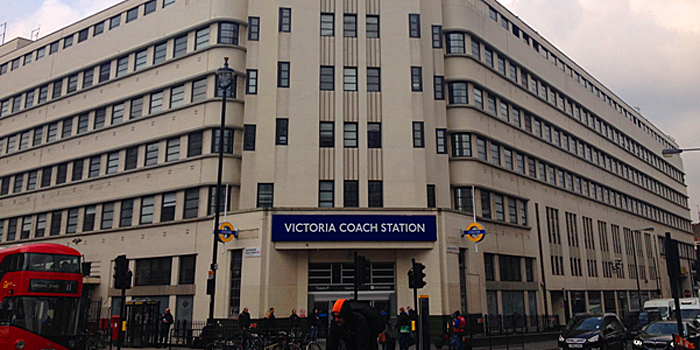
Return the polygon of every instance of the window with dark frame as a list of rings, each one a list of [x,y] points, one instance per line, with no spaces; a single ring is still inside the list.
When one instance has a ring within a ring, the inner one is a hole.
[[[434,99],[437,100],[445,100],[444,85],[444,76],[434,76]]]
[[[409,37],[414,38],[420,38],[420,15],[418,14],[409,14]]]
[[[380,68],[367,68],[367,92],[377,92],[381,91],[381,72]]]
[[[93,37],[102,34],[104,31],[105,23],[104,21],[94,25],[93,30]]]
[[[166,222],[175,220],[176,201],[177,197],[176,192],[164,193],[162,199],[162,204],[160,222]]]
[[[157,3],[156,0],[152,0],[147,2],[144,4],[144,16],[145,16],[156,11],[156,7]]]
[[[94,67],[92,67],[92,68],[84,70],[83,73],[83,81],[82,88],[84,89],[89,87],[92,86],[93,82],[94,72]]]
[[[277,79],[277,87],[282,88],[286,88],[290,87],[290,62],[278,62]]]
[[[224,144],[223,153],[228,154],[233,154],[233,143],[234,133],[233,129],[228,129],[228,128],[224,130],[224,141],[223,139]],[[219,150],[220,138],[220,129],[214,129],[213,132],[212,144],[211,153],[218,154]]]
[[[135,263],[134,282],[134,286],[167,286],[171,284],[172,257],[164,257],[160,258],[138,259]]]
[[[291,8],[280,8],[279,11],[279,32],[291,32]]]
[[[332,13],[321,13],[320,20],[320,35],[323,36],[330,36],[330,37],[334,36],[334,14]]]
[[[250,94],[253,95],[257,94],[258,88],[258,70],[256,69],[248,69],[246,72],[246,94]]]
[[[139,146],[134,146],[136,147],[131,147],[126,149],[125,154],[125,164],[124,171],[134,169],[137,167],[138,157],[138,152]]]
[[[286,118],[276,118],[275,141],[275,145],[288,145],[288,126],[289,120]]]
[[[206,94],[207,90],[207,78],[203,78],[198,80],[197,80],[192,83],[192,91],[191,102],[194,103],[206,100],[207,96]]]
[[[145,49],[135,53],[135,58],[134,71],[137,71],[146,67],[147,65],[147,59],[148,51],[149,50]]]
[[[245,125],[244,126],[244,131],[243,150],[246,151],[254,151],[256,147],[256,125],[253,125],[247,124]]]
[[[274,189],[274,184],[270,183],[258,183],[257,200],[256,208],[264,208],[273,207]]]
[[[101,222],[100,229],[110,229],[113,227],[114,211],[114,202],[110,202],[108,203],[104,203],[102,206],[102,217]]]
[[[114,16],[111,18],[110,19],[110,23],[109,28],[110,30],[115,28],[118,27],[119,27],[121,20],[121,14],[117,14],[119,15]]]
[[[357,67],[344,67],[343,72],[343,91],[357,91]]]
[[[62,40],[64,40],[63,50],[64,49],[68,48],[72,46],[74,41],[74,34],[69,35],[71,36],[66,37]]]
[[[355,14],[344,14],[343,19],[343,36],[346,37],[357,37],[357,15]]]
[[[379,38],[380,36],[380,27],[379,16],[377,15],[367,15],[366,18],[366,36],[369,38]]]
[[[446,135],[446,129],[443,129],[439,128],[437,129],[436,130],[436,153],[439,154],[446,154],[447,152]]]
[[[382,148],[382,144],[381,123],[375,123],[371,122],[367,124],[367,136],[368,148],[372,149],[373,148]]]
[[[187,51],[187,34],[176,37],[174,40],[173,57],[174,58],[179,57],[185,55]]]
[[[335,143],[334,134],[334,122],[319,122],[319,147],[324,148],[330,148],[334,147]]]
[[[199,188],[185,189],[184,210],[183,215],[183,219],[187,219],[194,218],[198,217],[199,207]]]
[[[106,174],[108,174],[117,173],[118,169],[119,161],[119,151],[117,151],[108,154],[107,165]]]
[[[383,190],[382,181],[368,181],[368,207],[373,208],[379,208],[383,207]]]
[[[334,182],[331,180],[320,180],[319,183],[319,208],[330,208],[334,207]]]
[[[62,212],[63,211],[56,211],[51,213],[51,223],[50,230],[49,234],[50,236],[59,235],[61,230]]]
[[[97,155],[99,156],[94,156],[90,158],[90,162],[88,178],[96,177],[99,176],[100,172],[101,164],[101,156]]]
[[[166,141],[166,157],[165,161],[167,162],[179,160],[180,150],[180,145],[181,141],[179,136],[177,137],[171,138]]]
[[[422,122],[413,122],[413,147],[416,148],[423,148],[425,147],[424,138],[424,123]]]
[[[188,140],[187,157],[193,157],[198,156],[202,154],[203,146],[203,134],[202,130],[197,132],[193,132],[188,135]]]
[[[144,166],[149,166],[157,164],[158,160],[158,154],[159,142],[155,142],[150,144],[146,145],[146,149]]]
[[[216,186],[209,186],[209,202],[207,215],[213,215],[216,211]],[[222,185],[220,192],[220,196],[221,200],[218,212],[224,212],[227,207],[226,203],[228,197],[230,193],[230,188],[228,194],[226,191],[226,187]]]
[[[79,159],[74,161],[73,162],[72,173],[71,177],[71,181],[78,181],[82,179],[84,166],[84,159]]]
[[[491,205],[490,194],[491,193],[486,190],[481,189],[480,191],[481,203],[482,217],[485,218],[491,219],[492,218],[491,213]]]
[[[412,91],[419,92],[423,90],[422,83],[422,67],[411,67],[411,81]]]
[[[343,139],[345,148],[358,148],[358,122],[345,122],[343,128]]]
[[[330,91],[334,90],[334,66],[320,66],[320,90],[325,91]]]
[[[442,26],[438,25],[434,25],[431,27],[432,31],[432,47],[435,48],[441,48],[443,47],[442,34]]]
[[[188,255],[179,257],[180,260],[178,278],[178,285],[191,285],[195,284],[196,259],[196,255]]]
[[[89,29],[90,28],[86,28],[78,32],[78,43],[80,43],[88,39]]]
[[[141,199],[141,210],[139,224],[149,224],[153,223],[154,210],[155,196],[148,196]]]
[[[120,216],[120,220],[119,227],[128,227],[132,226],[133,222],[134,199],[129,199],[121,201]]]
[[[359,207],[359,185],[358,181],[344,180],[344,190],[343,197],[344,201],[343,206],[346,208],[355,208]]]
[[[101,64],[99,69],[99,73],[98,82],[101,83],[110,79],[111,62],[106,62],[108,63]]]
[[[126,19],[125,23],[129,23],[137,19],[138,17],[138,7],[136,7],[131,9],[126,12]]]
[[[161,42],[163,43],[156,44],[154,47],[154,53],[153,64],[155,65],[163,62],[166,60],[167,50],[167,42]]]
[[[454,199],[454,209],[462,212],[473,213],[473,208],[472,187],[453,187]]]
[[[436,185],[432,184],[428,184],[427,187],[427,207],[430,208],[435,208],[437,207],[436,200]]]
[[[260,28],[260,18],[258,17],[248,17],[248,40],[251,41],[257,41],[259,40]]]
[[[200,50],[209,46],[210,36],[210,27],[208,26],[195,31],[195,41],[194,50]]]

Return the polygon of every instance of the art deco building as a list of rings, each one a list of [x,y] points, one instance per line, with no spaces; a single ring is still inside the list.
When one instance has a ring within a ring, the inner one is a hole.
[[[682,242],[683,290],[692,290],[692,278],[688,272],[693,240],[681,158],[661,158],[661,149],[678,146],[670,137],[496,1],[376,0],[235,1],[215,0],[128,0],[32,42],[18,37],[0,48],[0,247],[46,241],[77,247],[91,264],[89,287],[92,299],[101,301],[103,318],[119,310],[112,278],[114,257],[126,253],[134,273],[134,287],[127,292],[129,300],[151,298],[171,307],[178,320],[207,318],[206,278],[212,258],[218,147],[224,147],[225,216],[239,236],[218,248],[215,317],[236,316],[244,306],[257,318],[272,306],[283,317],[293,308],[326,310],[335,298],[352,296],[354,251],[371,260],[371,278],[359,297],[394,314],[398,306],[413,305],[407,274],[413,258],[424,264],[431,315],[442,315],[457,311],[486,314],[565,315],[588,311],[624,311],[637,308],[637,278],[645,299],[671,295],[661,237],[667,231]],[[237,84],[227,91],[218,90],[215,72],[228,56]],[[478,247],[462,233],[475,220],[488,232]],[[220,136],[221,94],[227,94],[226,132]]]

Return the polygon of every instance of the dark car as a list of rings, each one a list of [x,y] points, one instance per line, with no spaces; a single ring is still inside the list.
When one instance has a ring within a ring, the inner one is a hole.
[[[622,321],[627,330],[629,331],[632,336],[636,336],[645,326],[653,322],[661,320],[661,314],[656,310],[647,310],[645,311],[636,311],[628,312]]]
[[[558,345],[559,350],[575,349],[606,350],[624,350],[626,346],[626,330],[619,318],[614,314],[606,314],[602,315],[589,315],[577,316],[570,321],[560,335]]]
[[[650,349],[673,349],[672,343],[673,339],[673,334],[679,334],[677,323],[676,321],[658,321],[647,325],[633,341],[633,350]],[[695,345],[696,348],[700,347],[700,335],[698,334],[698,330],[691,322],[684,322],[684,338],[688,341]]]

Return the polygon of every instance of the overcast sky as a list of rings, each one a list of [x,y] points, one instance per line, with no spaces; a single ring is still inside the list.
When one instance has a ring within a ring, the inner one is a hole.
[[[630,105],[640,108],[643,115],[663,131],[675,138],[682,148],[700,147],[700,99],[697,95],[700,91],[700,25],[696,18],[700,11],[700,0],[501,0],[503,4]],[[6,41],[18,36],[29,37],[32,30],[40,27],[40,37],[119,2],[114,0],[0,0],[0,24],[8,22]],[[700,152],[683,153],[692,220],[697,223],[700,198]]]

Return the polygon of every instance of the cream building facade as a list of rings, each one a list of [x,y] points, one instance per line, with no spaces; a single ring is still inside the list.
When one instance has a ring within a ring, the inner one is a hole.
[[[174,309],[176,319],[205,320],[208,312],[206,281],[212,254],[218,146],[224,146],[225,217],[238,231],[238,238],[219,246],[215,317],[234,317],[246,306],[256,318],[273,306],[280,318],[295,308],[327,310],[333,299],[351,296],[353,251],[371,260],[371,282],[359,297],[389,312],[413,303],[407,276],[412,257],[425,265],[431,315],[443,315],[458,311],[486,314],[567,315],[589,311],[623,312],[637,307],[637,270],[644,299],[670,295],[661,238],[666,231],[682,242],[683,290],[694,290],[689,261],[695,255],[681,158],[661,158],[661,149],[677,146],[673,140],[496,1],[402,1],[400,6],[384,0],[240,1],[208,0],[127,0],[33,42],[19,38],[0,46],[0,246],[50,241],[75,247],[91,262],[90,294],[103,302],[103,318],[119,310],[112,278],[114,257],[126,253],[134,273],[134,287],[126,293],[130,300],[150,298]],[[225,92],[217,89],[215,73],[227,57],[237,75],[235,87]],[[475,219],[488,233],[478,247],[462,233]],[[223,143],[217,129],[223,92],[228,95]]]

